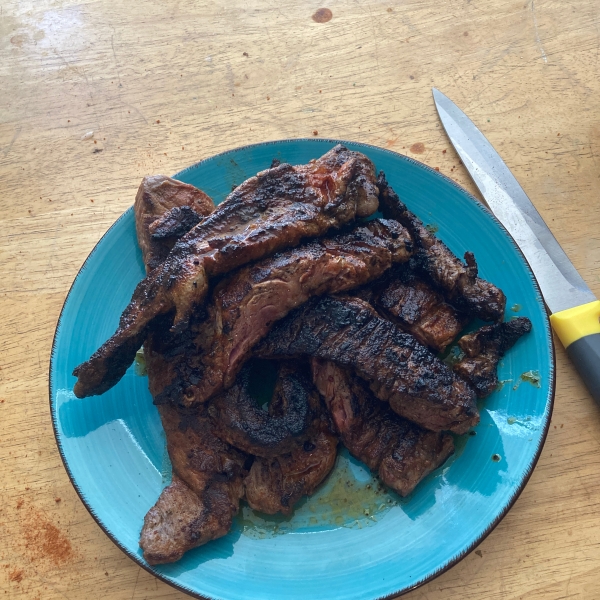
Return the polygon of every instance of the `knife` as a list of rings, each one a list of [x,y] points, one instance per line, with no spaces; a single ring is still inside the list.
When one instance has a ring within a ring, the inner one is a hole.
[[[434,101],[443,126],[451,142],[491,210],[508,231],[522,251],[535,275],[550,314],[551,325],[595,400],[600,404],[600,303],[581,277],[518,182],[502,159],[478,128],[453,102],[437,89],[433,88]]]

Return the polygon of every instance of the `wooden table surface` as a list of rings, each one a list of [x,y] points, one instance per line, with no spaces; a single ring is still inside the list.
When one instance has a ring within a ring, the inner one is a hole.
[[[172,173],[203,158],[240,145],[280,138],[314,136],[350,139],[390,148],[423,161],[475,191],[437,120],[430,87],[437,86],[467,111],[503,156],[591,288],[600,297],[600,116],[599,109],[600,4],[593,0],[389,0],[329,0],[332,19],[312,18],[322,4],[289,0],[167,0],[114,2],[110,0],[7,0],[0,4],[0,222],[0,404],[2,477],[0,495],[0,594],[17,599],[184,598],[183,594],[158,581],[123,554],[93,521],[69,482],[55,444],[48,408],[48,368],[52,338],[62,303],[84,259],[112,222],[132,203],[141,178],[147,174]],[[531,480],[511,511],[481,546],[448,572],[406,596],[411,600],[599,598],[600,575],[600,413],[558,345],[558,375],[554,416],[546,445]]]

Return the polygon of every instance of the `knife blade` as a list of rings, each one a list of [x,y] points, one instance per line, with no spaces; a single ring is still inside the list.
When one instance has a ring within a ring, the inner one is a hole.
[[[525,256],[536,278],[549,311],[551,324],[575,365],[595,400],[600,404],[600,303],[579,274],[518,182],[502,159],[480,130],[472,122],[453,102],[437,89],[433,88],[433,97],[440,119],[449,138],[490,209],[511,235]]]

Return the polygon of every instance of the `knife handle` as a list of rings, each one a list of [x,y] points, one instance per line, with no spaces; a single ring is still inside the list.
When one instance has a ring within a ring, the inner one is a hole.
[[[552,326],[565,348],[569,357],[572,361],[595,400],[600,404],[600,300],[589,303],[555,313],[550,316]]]

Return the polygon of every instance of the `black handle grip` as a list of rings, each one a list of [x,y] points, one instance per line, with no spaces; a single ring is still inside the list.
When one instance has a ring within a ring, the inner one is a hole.
[[[595,400],[600,404],[600,333],[595,333],[581,338],[570,344],[566,349],[568,355],[576,367],[579,373]]]

